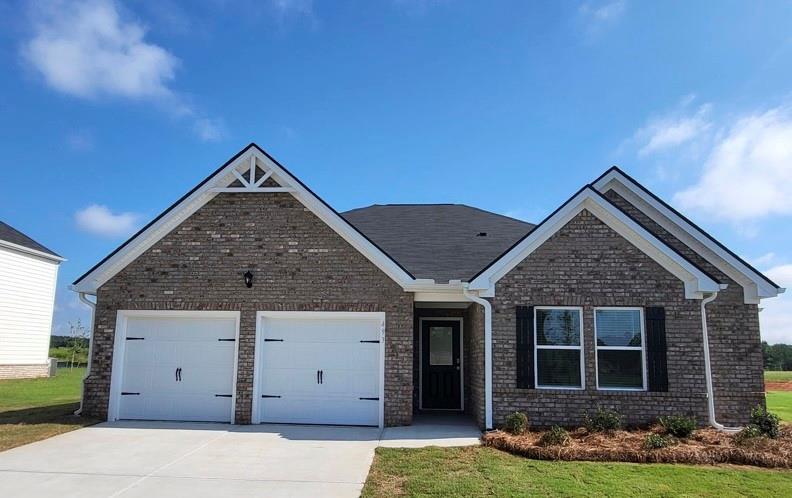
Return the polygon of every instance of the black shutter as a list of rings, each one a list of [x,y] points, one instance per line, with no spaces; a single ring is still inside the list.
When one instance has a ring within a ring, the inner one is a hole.
[[[516,344],[517,388],[530,389],[534,387],[533,354],[533,341],[534,337],[533,328],[533,307],[525,306],[516,306]]]
[[[648,390],[664,392],[668,390],[667,361],[665,323],[665,311],[663,307],[647,307],[645,310],[646,327],[645,328],[647,345],[647,368]]]

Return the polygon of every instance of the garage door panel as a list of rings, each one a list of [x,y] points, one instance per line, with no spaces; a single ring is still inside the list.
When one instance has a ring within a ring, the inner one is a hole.
[[[366,425],[379,425],[380,342],[381,318],[335,317],[322,313],[315,318],[265,317],[260,325],[260,330],[265,340],[260,341],[259,362],[259,394],[267,396],[259,399],[259,418],[261,422]],[[317,373],[322,370],[321,382],[317,382]]]
[[[263,399],[261,409],[262,419],[274,423],[336,424],[351,425],[373,425],[372,421],[378,420],[378,401],[352,399],[348,398],[328,399],[318,399],[314,397],[289,397],[287,398],[279,398]],[[319,402],[321,407],[317,408]]]
[[[143,339],[125,341],[121,392],[140,394],[120,396],[118,416],[123,419],[198,421],[232,421],[232,398],[225,396],[233,394],[235,341],[218,341],[218,339],[234,339],[236,332],[236,318],[225,318],[164,316],[160,317],[128,317],[126,335]],[[178,377],[176,369],[181,369]]]

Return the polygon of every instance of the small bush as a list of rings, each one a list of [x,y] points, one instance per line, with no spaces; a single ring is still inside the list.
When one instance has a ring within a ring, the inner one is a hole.
[[[742,429],[741,431],[734,435],[734,440],[739,444],[743,444],[754,441],[758,438],[764,437],[764,434],[761,429],[761,428],[755,425],[751,424]]]
[[[504,429],[511,434],[518,435],[524,434],[528,429],[528,418],[526,414],[521,412],[515,412],[506,417]]]
[[[659,449],[667,447],[674,443],[671,437],[653,433],[648,435],[645,440],[644,444],[647,449]]]
[[[570,441],[570,437],[567,431],[560,426],[554,425],[540,437],[538,444],[543,447],[552,446],[566,446]]]
[[[586,428],[589,432],[608,432],[617,430],[622,427],[622,418],[620,414],[614,410],[598,408],[597,412],[591,417],[587,412],[584,423]]]
[[[773,439],[778,438],[780,434],[779,421],[779,417],[776,415],[769,412],[759,404],[751,411],[750,425],[756,426],[763,435]]]
[[[676,415],[668,416],[659,417],[658,421],[663,429],[664,433],[680,438],[687,438],[691,436],[696,427],[695,419],[686,416]]]

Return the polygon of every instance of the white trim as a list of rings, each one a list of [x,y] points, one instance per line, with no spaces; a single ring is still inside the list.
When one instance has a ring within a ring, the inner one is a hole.
[[[234,160],[212,176],[202,185],[186,198],[171,208],[169,212],[132,240],[107,260],[82,278],[78,284],[70,286],[73,291],[95,294],[98,288],[169,233],[201,207],[211,200],[220,192],[288,192],[364,256],[403,288],[418,281],[413,278],[392,259],[355,229],[345,220],[320,200],[296,179],[254,145],[250,145]],[[252,161],[258,161],[259,166],[283,187],[260,187],[248,183],[249,187],[229,187],[236,179],[233,172],[241,168],[248,168]],[[431,280],[424,283],[432,284]]]
[[[714,242],[699,229],[685,220],[647,193],[618,170],[611,170],[592,186],[604,194],[611,188],[634,206],[725,274],[744,288],[744,301],[748,304],[757,304],[763,298],[774,297],[784,292],[784,288],[775,288],[759,274]]]
[[[4,240],[0,239],[0,247],[2,247],[26,254],[36,256],[47,260],[52,261],[59,263],[66,261],[66,259],[58,256],[34,249],[30,248],[20,245]]]
[[[647,391],[648,387],[646,356],[646,343],[645,326],[644,309],[641,307],[627,307],[610,306],[606,307],[594,307],[593,311],[594,327],[594,343],[595,375],[596,389],[604,391]],[[599,383],[598,366],[598,350],[611,351],[632,351],[641,350],[642,388],[608,387],[600,387]],[[638,311],[641,334],[641,344],[640,348],[632,346],[599,346],[597,342],[597,310],[610,311]]]
[[[253,391],[251,411],[251,424],[260,424],[261,417],[259,404],[261,379],[260,374],[263,330],[262,321],[266,318],[321,319],[335,318],[340,319],[360,319],[367,320],[380,319],[379,348],[379,428],[384,428],[385,374],[385,338],[386,316],[385,312],[345,312],[323,311],[256,311],[256,328],[254,362]]]
[[[715,292],[721,290],[722,286],[631,219],[596,192],[589,188],[584,188],[561,208],[497,261],[473,280],[470,284],[471,289],[491,291],[498,281],[582,211],[587,210],[683,282],[685,289],[685,297],[691,299],[701,299],[706,292]]]
[[[548,390],[573,390],[578,391],[585,390],[586,383],[585,374],[584,338],[583,307],[577,306],[534,306],[533,327],[533,336],[534,349],[533,354],[534,376],[534,383],[535,389]],[[580,387],[574,386],[540,386],[538,379],[538,372],[539,368],[538,364],[537,351],[540,349],[557,350],[579,350],[581,383]],[[579,312],[579,346],[572,346],[539,345],[537,339],[537,325],[536,318],[538,310],[574,310]]]
[[[231,412],[230,423],[235,424],[237,392],[238,352],[239,344],[240,322],[240,311],[216,311],[180,310],[118,310],[117,314],[112,362],[110,395],[109,396],[107,422],[118,421],[121,389],[123,380],[125,349],[128,319],[134,317],[149,317],[153,318],[170,317],[180,317],[231,318],[235,318],[235,344],[233,374],[233,388],[231,402]]]
[[[464,373],[464,323],[462,317],[419,317],[419,324],[419,410],[424,410],[423,403],[423,321],[459,321],[460,359],[460,408],[442,409],[425,409],[433,411],[453,411],[455,412],[464,411],[465,407],[464,400],[465,396]]]

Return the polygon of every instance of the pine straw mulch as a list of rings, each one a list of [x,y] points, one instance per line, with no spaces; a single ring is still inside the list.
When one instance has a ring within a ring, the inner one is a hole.
[[[545,460],[575,460],[644,463],[713,464],[748,465],[771,468],[792,468],[792,425],[783,425],[781,435],[778,439],[759,438],[738,443],[732,434],[723,433],[711,428],[696,430],[690,439],[678,440],[677,444],[661,449],[646,449],[645,442],[647,435],[660,432],[659,426],[646,430],[621,430],[610,433],[589,433],[583,427],[569,432],[570,440],[567,445],[543,447],[537,444],[543,432],[531,432],[518,436],[501,431],[489,432],[482,437],[482,444],[530,458]]]

